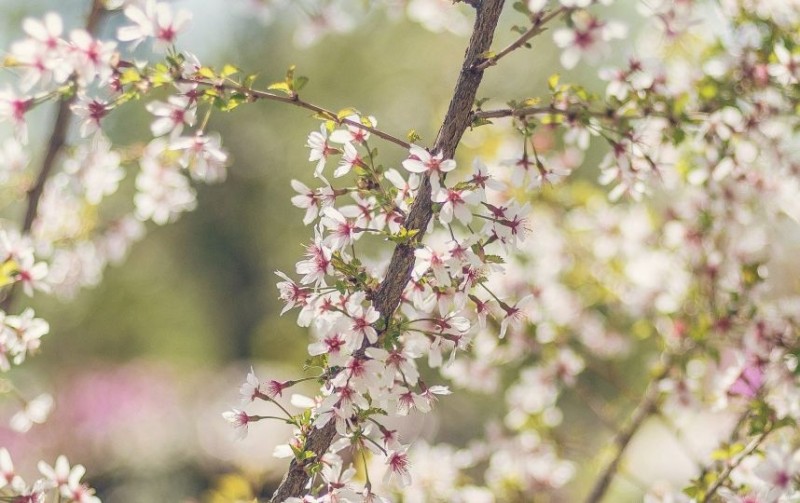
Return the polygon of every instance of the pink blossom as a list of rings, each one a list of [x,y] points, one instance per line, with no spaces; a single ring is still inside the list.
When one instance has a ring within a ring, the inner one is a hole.
[[[143,9],[136,5],[126,6],[125,15],[135,24],[119,28],[118,33],[118,40],[125,42],[131,42],[134,47],[149,38],[154,38],[154,49],[162,52],[174,44],[178,33],[183,30],[192,17],[190,12],[181,8],[177,13],[173,15],[172,6],[165,2],[157,2],[153,0],[146,0]]]
[[[426,174],[430,176],[433,192],[437,192],[440,187],[440,176],[444,173],[450,172],[456,168],[456,162],[451,159],[444,160],[441,153],[434,155],[419,146],[412,145],[410,149],[410,154],[408,158],[402,162],[403,167],[410,172],[420,174]]]
[[[410,465],[406,449],[396,450],[390,453],[386,460],[388,468],[384,477],[384,483],[391,483],[393,480],[399,487],[408,486],[411,482],[411,476],[409,470]]]
[[[248,432],[248,427],[249,423],[254,421],[256,417],[248,415],[245,411],[234,408],[230,410],[222,413],[223,418],[234,426],[237,438],[241,440],[245,438]]]

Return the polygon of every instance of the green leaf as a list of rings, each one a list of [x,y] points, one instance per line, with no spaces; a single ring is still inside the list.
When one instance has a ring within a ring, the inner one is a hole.
[[[518,1],[513,4],[513,9],[526,15],[530,13],[530,11],[525,3]]]
[[[306,77],[304,76],[300,76],[296,78],[295,78],[293,82],[293,87],[295,91],[299,91],[299,90],[303,89],[308,82],[310,80]]]
[[[126,68],[122,73],[119,80],[121,85],[125,85],[141,81],[141,76],[137,69],[133,68]]]
[[[210,79],[214,79],[216,76],[212,68],[206,67],[202,67],[198,69],[197,74],[205,78]]]
[[[229,97],[226,103],[220,109],[223,111],[230,111],[236,108],[241,104],[247,101],[247,97],[243,94],[239,93],[235,93]]]
[[[345,118],[351,115],[360,115],[358,111],[355,108],[349,107],[341,109],[337,113],[337,119],[340,120]]]
[[[559,83],[560,78],[560,74],[552,74],[548,79],[548,85],[551,91],[555,91]]]
[[[388,236],[388,239],[398,244],[408,244],[412,242],[417,234],[420,232],[419,229],[412,229],[410,230],[402,226],[398,232],[397,232]]]
[[[472,128],[476,128],[481,126],[493,124],[492,123],[489,119],[479,117],[475,117],[472,122],[470,126]]]
[[[15,281],[14,277],[19,268],[17,263],[12,258],[3,263],[0,267],[0,287],[8,285]]]
[[[292,95],[294,94],[292,90],[290,85],[286,82],[275,82],[268,87],[268,90],[280,91],[288,95]]]
[[[504,259],[501,256],[497,255],[487,254],[483,257],[483,261],[486,263],[503,264],[505,263]]]
[[[221,74],[222,77],[227,77],[239,73],[240,71],[238,68],[232,65],[228,64],[227,64],[223,66],[223,68]]]
[[[247,76],[244,80],[242,84],[244,88],[252,89],[253,85],[254,84],[257,77],[257,74],[252,74]]]

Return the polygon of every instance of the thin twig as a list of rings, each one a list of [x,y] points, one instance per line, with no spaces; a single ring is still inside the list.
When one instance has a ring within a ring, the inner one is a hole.
[[[473,31],[449,107],[432,150],[442,154],[444,158],[452,158],[459,143],[471,120],[471,109],[484,72],[473,68],[475,62],[489,49],[505,0],[483,0],[478,7]],[[371,300],[387,324],[400,302],[402,293],[409,281],[414,263],[414,245],[402,243],[396,246],[384,279]],[[410,231],[418,231],[417,236],[422,237],[433,214],[430,179],[425,176],[404,224]],[[274,503],[281,502],[290,497],[302,495],[309,479],[305,464],[293,460],[286,475],[270,500]],[[328,449],[336,433],[333,420],[322,428],[313,430],[308,434],[305,447],[320,456]]]
[[[339,124],[346,124],[369,132],[385,140],[395,144],[407,150],[411,147],[410,143],[396,137],[384,131],[351,119],[345,118],[339,118],[335,112],[309,102],[303,100],[296,94],[289,96],[249,88],[233,83],[217,83],[203,79],[183,78],[180,81],[191,83],[217,88],[221,88],[238,92],[255,99],[261,99],[280,102],[292,105],[309,110],[334,121]]]
[[[658,410],[658,401],[660,394],[658,384],[668,373],[671,367],[671,360],[667,357],[667,361],[662,363],[663,367],[649,383],[640,403],[634,410],[626,426],[617,432],[613,440],[615,451],[613,458],[602,471],[585,501],[587,503],[597,503],[602,500],[619,468],[623,456],[632,439],[647,419]]]
[[[21,233],[26,234],[30,232],[37,215],[39,202],[43,193],[46,182],[55,168],[58,155],[65,144],[72,115],[70,107],[77,97],[73,95],[70,99],[62,100],[59,104],[42,164],[34,184],[27,190],[27,204],[21,227]],[[102,0],[93,0],[91,9],[86,19],[85,30],[91,34],[96,34],[104,9]],[[10,308],[15,296],[16,289],[13,285],[0,304],[0,309],[6,312]]]
[[[703,498],[702,503],[709,503],[711,499],[727,480],[733,470],[741,464],[743,460],[755,451],[763,442],[766,438],[774,429],[770,426],[751,442],[749,446],[743,451],[739,455],[734,461],[730,462],[709,489]]]
[[[634,114],[627,112],[620,113],[621,108],[614,108],[608,107],[601,110],[593,110],[583,106],[576,106],[569,108],[559,108],[552,105],[547,106],[533,106],[517,108],[508,108],[489,110],[474,110],[471,116],[475,119],[486,119],[510,117],[521,118],[538,115],[572,115],[576,116],[585,115],[610,120],[619,119],[636,120],[654,117],[675,120],[677,116],[667,111],[660,111],[650,110]],[[707,113],[703,112],[693,112],[684,116],[686,121],[701,121]]]
[[[545,25],[557,16],[570,10],[568,7],[561,7],[546,14],[542,12],[532,18],[532,26],[513,42],[496,54],[485,59],[474,68],[478,70],[483,70],[491,66],[496,65],[498,61],[510,53],[526,45],[531,39],[540,34],[545,30]]]
[[[557,109],[556,107],[548,106],[531,106],[533,107],[513,108],[509,108],[490,110],[477,110],[473,112],[473,117],[483,119],[511,117],[517,117],[521,118],[533,115],[540,115],[562,113],[566,113],[566,110]]]

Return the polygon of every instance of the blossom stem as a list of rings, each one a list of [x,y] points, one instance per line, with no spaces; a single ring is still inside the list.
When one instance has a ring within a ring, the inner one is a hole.
[[[371,484],[369,474],[368,465],[366,457],[366,449],[362,448],[360,454],[361,452],[362,461],[364,465],[364,470],[366,485],[370,487],[371,487]]]
[[[275,416],[263,415],[254,415],[249,417],[252,421],[256,421],[266,419],[272,419],[280,421],[290,425],[294,425],[294,422],[289,419],[279,417]]]
[[[506,311],[511,308],[504,302],[492,291],[482,283],[480,283],[480,285],[494,300],[498,302],[498,304]]]
[[[538,115],[579,115],[584,114],[599,118],[603,118],[611,120],[616,119],[643,119],[649,117],[661,117],[669,119],[676,118],[672,114],[665,112],[650,111],[646,113],[631,115],[626,114],[622,115],[617,115],[617,111],[623,107],[613,108],[606,108],[602,110],[594,110],[590,109],[585,106],[577,106],[569,108],[561,108],[551,105],[545,106],[532,106],[516,108],[508,108],[488,110],[473,110],[472,115],[473,119],[486,119],[512,117],[515,118],[521,118]],[[704,114],[698,113],[691,117],[683,117],[687,121],[698,120]]]
[[[294,417],[278,402],[278,401],[273,398],[267,396],[267,399],[273,403],[290,418]]]

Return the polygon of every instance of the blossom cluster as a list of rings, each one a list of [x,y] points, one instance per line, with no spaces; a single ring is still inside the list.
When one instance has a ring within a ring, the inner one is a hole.
[[[291,183],[298,193],[291,201],[306,212],[304,222],[314,225],[314,239],[307,245],[305,258],[296,264],[297,282],[282,272],[278,287],[287,309],[299,308],[298,323],[311,328],[315,340],[307,350],[322,369],[323,392],[314,406],[310,425],[298,424],[300,440],[310,427],[319,429],[331,422],[341,438],[332,452],[348,447],[357,452],[366,449],[385,458],[387,478],[408,484],[406,447],[399,444],[396,432],[383,426],[377,417],[430,411],[439,395],[450,393],[446,386],[426,384],[421,378],[417,360],[424,357],[430,367],[440,367],[469,345],[473,326],[491,313],[506,330],[521,322],[521,304],[507,303],[490,295],[482,300],[475,296],[489,273],[503,268],[495,252],[516,247],[526,237],[525,209],[515,203],[491,204],[488,193],[500,187],[479,160],[457,180],[456,162],[413,144],[400,170],[377,164],[375,152],[369,148],[370,134],[357,125],[377,125],[373,117],[350,116],[351,125],[340,127],[330,120],[308,136],[309,160],[316,163],[315,174],[323,186],[313,189],[298,181]],[[358,257],[362,242],[378,240],[414,245],[416,262],[397,311],[382,314],[377,303],[378,287],[385,261]],[[403,224],[422,183],[430,183],[431,199],[436,207],[435,239],[424,245]],[[252,373],[241,390],[245,403],[257,398],[276,402],[290,383],[261,383]],[[236,408],[225,416],[244,431],[255,418]],[[328,483],[329,495],[352,489],[326,477],[342,470],[323,468],[322,476]],[[340,187],[327,180],[326,167],[334,157],[339,159],[333,179],[351,180],[351,185]],[[320,461],[329,468],[337,465],[324,458]],[[478,317],[473,316],[476,304],[482,306]],[[370,492],[369,483],[359,493]],[[295,446],[295,457],[302,452]]]
[[[5,222],[0,226],[1,278],[9,305],[16,291],[68,294],[99,281],[105,263],[121,260],[148,220],[162,226],[197,205],[193,183],[223,181],[228,157],[218,135],[206,131],[210,113],[269,98],[314,110],[321,123],[306,139],[315,184],[292,180],[293,199],[312,235],[292,273],[277,272],[283,305],[311,335],[307,367],[314,375],[294,380],[262,380],[251,370],[240,389],[243,406],[222,414],[244,438],[252,423],[275,419],[293,426],[296,434],[275,455],[293,458],[312,478],[301,501],[380,501],[395,495],[404,500],[503,501],[561,489],[585,468],[560,440],[571,398],[608,424],[597,378],[619,387],[609,363],[636,365],[647,387],[638,412],[677,418],[670,426],[679,437],[692,414],[720,411],[739,420],[683,492],[648,486],[648,501],[789,500],[797,497],[800,467],[795,426],[800,419],[798,370],[800,303],[793,287],[775,278],[793,270],[778,259],[790,253],[779,234],[800,219],[797,146],[798,12],[778,2],[723,1],[724,26],[692,2],[648,2],[639,9],[648,25],[640,45],[661,57],[646,60],[635,53],[598,71],[606,85],[602,96],[554,74],[544,95],[507,103],[508,108],[490,111],[480,99],[471,113],[474,136],[498,134],[500,148],[464,158],[380,132],[377,118],[347,108],[336,114],[299,99],[304,82],[291,68],[284,79],[261,91],[232,64],[215,71],[173,45],[191,16],[163,1],[116,1],[127,19],[113,41],[98,40],[90,29],[65,32],[57,14],[23,23],[26,38],[13,45],[6,63],[21,72],[17,85],[0,90],[0,120],[10,122],[14,133],[0,149],[0,180],[26,196],[25,220],[18,231]],[[514,4],[526,24],[508,51],[523,47],[550,22],[563,21],[551,34],[564,69],[605,58],[611,41],[628,36],[626,27],[598,13],[592,0],[528,1]],[[407,443],[395,420],[430,412],[451,386],[484,395],[498,411],[482,437],[466,448]],[[78,121],[80,137],[56,146],[30,188],[27,112],[57,98]],[[0,449],[0,489],[33,501],[50,489],[71,501],[98,500],[80,481],[84,470],[59,457],[55,468],[40,466],[44,479],[29,487],[15,475],[7,452]],[[298,27],[297,42],[307,45],[327,32],[347,32],[358,22],[348,1],[250,2],[267,18],[276,9],[300,9],[308,19]],[[0,369],[5,371],[37,350],[48,324],[28,309],[0,317]],[[116,149],[104,133],[112,112],[155,91],[168,93],[143,107],[153,118],[146,143]],[[469,6],[438,0],[381,3],[437,31],[463,32]],[[44,394],[11,420],[22,431],[43,420],[53,401]],[[605,149],[596,186],[577,176],[598,142]],[[134,190],[129,209],[117,214],[102,204],[126,183]],[[373,146],[378,136],[406,148],[400,162],[384,161]],[[145,43],[164,57],[157,63],[138,62],[129,53]],[[293,386],[312,379],[320,385],[314,398],[293,394]],[[277,412],[272,417],[247,412],[253,401],[268,402]],[[507,52],[489,53],[470,69],[493,67]],[[479,127],[510,117],[509,127],[491,134]],[[318,453],[312,443],[325,431],[335,440]],[[616,437],[621,458],[636,429]],[[674,56],[681,44],[696,44],[688,56]],[[126,181],[126,167],[137,165],[136,178]],[[382,468],[383,483],[370,476]],[[290,413],[286,401],[303,412]]]
[[[312,328],[315,340],[308,348],[323,387],[308,420],[317,429],[332,421],[341,439],[331,450],[336,456],[322,459],[324,496],[355,500],[376,490],[368,477],[364,488],[356,492],[338,454],[348,445],[355,460],[364,447],[383,457],[388,479],[397,477],[404,499],[501,497],[560,488],[574,476],[578,465],[561,459],[555,433],[562,424],[561,396],[587,396],[585,373],[595,361],[641,358],[644,350],[625,333],[635,333],[660,347],[653,402],[679,416],[713,409],[741,415],[763,437],[797,421],[797,298],[772,294],[767,276],[772,236],[763,223],[797,215],[789,201],[796,193],[794,117],[782,111],[795,109],[793,40],[775,40],[754,28],[776,22],[730,6],[731,34],[704,42],[714,49],[713,63],[685,75],[669,57],[658,63],[631,56],[622,68],[602,68],[599,75],[609,82],[604,98],[551,77],[549,98],[513,103],[509,115],[520,138],[485,164],[475,158],[472,173],[462,173],[454,161],[414,145],[400,170],[377,165],[364,132],[331,119],[309,135],[307,144],[321,187],[313,189],[296,180],[294,204],[305,211],[304,224],[314,224],[314,238],[296,269],[299,280],[282,273],[279,289],[287,310],[299,308],[298,324]],[[424,446],[403,451],[403,463],[393,463],[397,451],[380,442],[387,434],[377,417],[429,411],[434,391],[420,381],[420,358],[457,386],[490,395],[506,389],[503,427],[487,431],[486,440],[458,453],[452,465],[471,473],[483,465],[485,489],[461,483],[469,478],[436,474],[436,481],[407,487],[406,470],[425,482],[430,451]],[[715,488],[702,478],[692,482],[683,495],[654,489],[648,499],[705,497],[706,491],[743,498],[755,493],[766,501],[782,501],[796,493],[796,452],[769,441],[765,456],[754,449],[728,460],[737,467]],[[605,42],[625,35],[621,28],[570,2],[562,2],[568,26],[553,33],[565,67],[573,67],[580,58],[596,59]],[[378,310],[386,258],[358,252],[362,242],[379,237],[414,248],[415,263],[397,312]],[[562,181],[580,166],[594,137],[609,145],[598,177],[611,201],[631,200],[612,206],[584,185],[555,199],[537,190]],[[699,15],[690,2],[648,4],[643,12],[669,44],[682,44]],[[429,183],[435,218],[422,242],[401,227],[425,183]],[[297,420],[298,434],[289,451],[302,460],[310,425]],[[283,392],[257,391],[263,385],[251,374],[245,396],[278,400]],[[356,174],[353,187],[329,183],[325,166],[338,157],[333,180]],[[351,120],[375,128],[373,117],[351,116]],[[245,428],[253,417],[239,411],[238,427]],[[527,7],[533,17],[546,6],[532,1]],[[535,228],[536,239],[522,240],[529,227]],[[745,431],[733,430],[735,442],[747,438]],[[724,465],[711,463],[705,470],[722,470]]]
[[[22,24],[25,37],[12,43],[2,65],[13,70],[16,78],[0,90],[0,123],[9,123],[12,134],[0,141],[0,177],[4,186],[4,207],[9,209],[0,222],[0,286],[4,287],[0,318],[0,371],[6,372],[39,349],[42,336],[49,332],[49,324],[27,306],[14,315],[12,309],[21,292],[30,297],[37,291],[71,298],[79,288],[97,285],[107,264],[123,261],[131,245],[143,236],[147,220],[162,226],[197,206],[194,183],[212,183],[224,179],[228,155],[221,147],[219,136],[205,130],[206,122],[184,134],[184,128],[196,126],[195,113],[198,103],[191,86],[176,87],[176,95],[166,101],[152,100],[144,107],[154,117],[148,142],[124,147],[113,145],[105,132],[115,110],[174,79],[159,79],[155,68],[145,77],[136,73],[148,64],[125,60],[136,46],[147,41],[157,53],[174,52],[175,41],[191,16],[184,10],[175,11],[169,3],[146,0],[107,8],[123,7],[126,21],[113,40],[102,40],[95,35],[103,17],[110,15],[101,2],[94,3],[85,29],[66,30],[59,14],[49,12],[40,19],[26,18]],[[37,494],[55,489],[71,501],[98,501],[79,481],[83,469],[72,468],[75,476],[62,475],[65,459],[60,459],[56,484],[37,483],[31,489],[7,470],[6,491],[39,502]],[[61,101],[46,152],[38,172],[31,161],[38,139],[29,134],[30,113],[52,101]],[[19,389],[8,387],[24,407],[9,420],[12,429],[23,432],[44,421],[53,405],[49,394],[28,400]],[[126,204],[123,193],[134,194]],[[16,215],[24,215],[24,219],[15,225]]]
[[[0,448],[0,495],[9,495],[17,497],[10,501],[42,502],[46,501],[47,495],[54,493],[59,500],[71,503],[99,503],[100,499],[94,496],[94,490],[81,481],[85,473],[85,469],[81,464],[71,466],[65,456],[59,456],[53,466],[40,460],[38,467],[42,477],[29,484],[19,475],[15,471],[10,454],[5,448]]]
[[[170,48],[189,17],[185,10],[173,14],[170,4],[151,1],[128,4],[124,14],[134,24],[121,27],[116,41],[99,40],[87,29],[75,29],[66,34],[60,16],[49,12],[41,20],[30,18],[23,22],[25,38],[13,43],[4,64],[18,71],[18,80],[0,92],[0,121],[10,122],[14,135],[4,140],[0,154],[1,178],[11,194],[25,194],[25,219],[18,229],[5,219],[2,224],[3,281],[7,298],[3,309],[8,309],[17,288],[32,296],[34,289],[71,297],[79,287],[97,285],[106,264],[122,261],[131,244],[142,237],[146,220],[161,225],[175,220],[182,213],[196,207],[196,194],[191,182],[214,182],[224,179],[227,154],[220,146],[220,137],[201,128],[183,135],[184,126],[195,126],[196,99],[191,86],[183,86],[167,101],[152,101],[145,107],[154,117],[149,144],[115,148],[102,130],[112,111],[160,84],[153,78],[137,77],[136,65],[125,61],[120,41],[135,45],[149,39],[157,52]],[[53,140],[41,174],[32,173],[27,114],[48,101],[60,99],[69,104],[55,125],[70,147],[59,152],[62,145]],[[0,369],[8,370],[10,360],[17,364],[38,347],[39,339],[48,329],[28,308],[19,316],[4,315],[4,329],[0,343]],[[137,165],[139,170],[133,181],[135,191],[130,209],[121,211],[119,204],[102,204],[127,183],[128,170]],[[79,139],[68,135],[64,125],[78,121]],[[104,16],[102,9],[96,7],[90,17]]]

